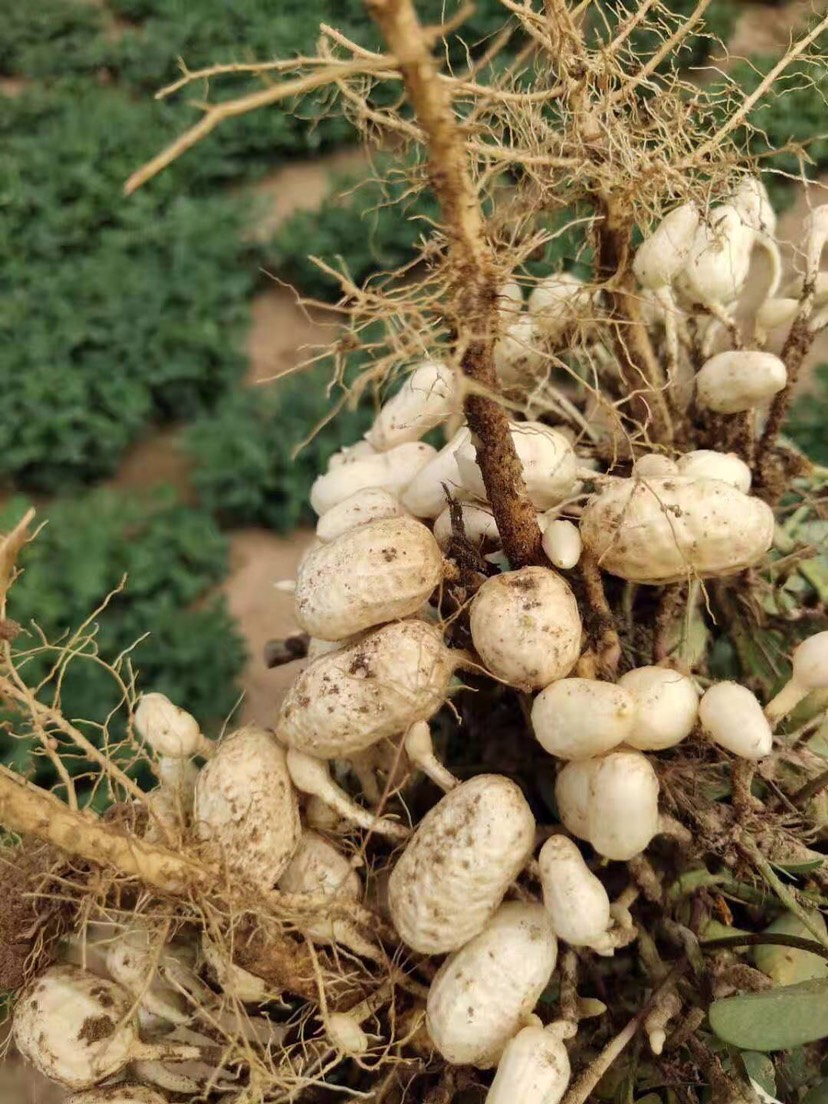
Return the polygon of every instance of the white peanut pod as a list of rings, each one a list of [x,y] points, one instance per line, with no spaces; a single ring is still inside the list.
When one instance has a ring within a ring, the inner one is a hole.
[[[546,523],[543,531],[542,544],[545,554],[554,567],[563,570],[570,570],[576,566],[580,558],[582,550],[582,542],[578,528],[573,522],[563,519],[552,519]]]
[[[296,848],[301,831],[297,799],[286,765],[285,754],[270,732],[255,725],[248,725],[225,737],[219,744],[215,755],[200,773],[196,787],[194,809],[195,828],[208,856],[214,861],[223,862],[228,871],[263,889],[272,889]]]
[[[141,694],[134,716],[135,728],[141,738],[159,755],[175,758],[190,758],[205,750],[211,751],[196,719],[161,693],[154,692]]]
[[[346,857],[320,835],[312,831],[305,831],[294,854],[279,880],[278,888],[287,893],[308,894],[322,898],[318,912],[302,923],[303,931],[318,942],[331,943],[337,940],[337,928],[341,926],[341,921],[330,915],[331,906],[343,901],[358,902],[362,895],[362,886],[359,876]]]
[[[471,605],[470,628],[475,648],[490,672],[507,683],[525,690],[538,689],[568,674],[579,658],[581,642],[581,620],[574,594],[564,579],[553,570],[541,567],[527,567],[519,570],[500,574],[489,579],[480,587]]]
[[[397,497],[389,491],[382,488],[366,488],[353,494],[326,512],[319,520],[316,527],[316,534],[318,539],[327,543],[335,540],[345,533],[369,522],[390,518],[404,517],[407,513]]]
[[[603,884],[588,868],[576,844],[563,835],[551,836],[541,849],[538,859],[545,908],[549,912],[556,937],[574,946],[604,946],[611,923],[610,901]]]
[[[486,1098],[486,1104],[559,1104],[569,1084],[571,1071],[568,1053],[560,1036],[553,1030],[532,1025],[525,1027],[506,1044],[499,1062],[496,1074]]]
[[[689,735],[697,719],[699,696],[692,680],[678,671],[656,666],[644,666],[625,673],[619,680],[619,684],[632,698],[635,708],[632,730],[624,742],[640,750],[660,750],[676,745]]]
[[[301,673],[284,697],[276,726],[279,739],[289,746],[321,758],[346,757],[387,737],[402,733],[418,720],[427,720],[444,702],[455,665],[451,651],[444,644],[439,629],[420,620],[409,620],[385,626],[351,646],[318,658]]]
[[[772,509],[760,499],[743,494],[732,485],[720,481],[680,476],[643,481],[634,479],[614,481],[590,499],[583,511],[580,528],[582,539],[604,570],[633,582],[659,584],[679,581],[694,575],[704,578],[732,575],[759,562],[773,543],[774,517]]]
[[[731,484],[744,494],[749,493],[752,480],[751,468],[735,453],[724,453],[713,450],[694,450],[679,457],[677,464],[679,474],[692,478],[713,479]]]
[[[571,444],[564,435],[541,423],[531,421],[513,424],[511,432],[516,451],[521,464],[528,496],[538,510],[544,511],[559,504],[572,493],[576,480],[578,462]],[[475,450],[470,440],[457,450],[457,462],[463,484],[474,495],[485,501],[486,490],[476,459]]]
[[[626,861],[644,851],[653,837],[658,832],[659,822],[658,802],[659,782],[654,770],[646,756],[637,751],[616,751],[597,761],[589,777],[588,818],[588,839],[598,853],[608,859]]]
[[[497,546],[501,543],[496,523],[490,507],[467,502],[460,505],[465,536],[469,543],[476,546],[488,545]],[[434,536],[441,548],[446,549],[453,534],[450,508],[446,507],[434,522],[433,531]]]
[[[427,1002],[427,1028],[436,1049],[451,1064],[489,1068],[497,1063],[508,1041],[514,1036],[531,1012],[549,981],[557,960],[557,943],[549,916],[542,905],[509,901],[501,906],[483,930],[446,960],[432,981]]]
[[[521,314],[507,323],[495,345],[493,355],[495,370],[499,379],[504,386],[513,387],[529,382],[543,370],[545,359],[539,345],[539,334],[533,318],[530,314]]]
[[[754,228],[747,223],[741,212],[731,205],[722,205],[711,210],[708,219],[700,223],[694,235],[686,263],[676,278],[676,285],[685,301],[692,304],[728,306],[737,300],[745,285],[749,271],[751,254],[756,236]]]
[[[317,515],[322,515],[357,492],[369,488],[381,488],[399,496],[417,474],[436,455],[433,447],[423,442],[416,441],[403,444],[382,453],[371,452],[332,466],[329,471],[316,479],[310,491],[310,503]]]
[[[636,711],[634,701],[624,688],[604,681],[582,678],[563,678],[548,686],[538,694],[533,703],[531,717],[535,737],[546,751],[562,759],[588,759],[606,752],[628,739],[631,733]]]
[[[70,1089],[88,1089],[121,1071],[130,1061],[144,1057],[155,1058],[172,1051],[182,1058],[197,1057],[199,1052],[191,1047],[172,1048],[142,1043],[138,1036],[134,1020],[129,1018],[133,1003],[132,995],[117,984],[70,965],[50,966],[24,990],[15,1006],[12,1026],[14,1041],[21,1055],[47,1077]]]
[[[773,354],[755,350],[726,350],[708,359],[696,375],[696,400],[700,405],[718,413],[731,414],[752,410],[769,402],[777,392],[781,391],[787,384],[787,370],[783,361]]]
[[[447,504],[446,490],[455,497],[460,497],[464,491],[457,461],[457,454],[460,448],[470,441],[470,430],[463,425],[454,435],[449,442],[424,465],[405,489],[401,499],[404,507],[416,517],[435,518],[443,511]]]
[[[579,278],[568,272],[563,272],[544,279],[531,291],[528,302],[528,310],[537,331],[548,339],[555,340],[559,338],[569,329],[587,316],[592,302],[592,292]]]
[[[406,379],[401,387],[382,407],[365,437],[372,447],[381,452],[402,444],[417,441],[429,431],[444,421],[459,408],[459,395],[454,372],[442,362],[429,360],[418,366]]]
[[[676,208],[665,216],[651,235],[640,244],[636,252],[633,264],[633,272],[643,288],[656,289],[669,285],[687,263],[700,220],[698,209],[694,203],[687,203]]]
[[[632,468],[632,475],[637,478],[648,479],[662,477],[667,477],[678,474],[678,464],[671,458],[661,453],[647,453],[638,457],[635,461]]]
[[[123,1083],[106,1088],[97,1088],[77,1093],[66,1099],[65,1104],[167,1104],[166,1098],[153,1089],[136,1083]]]
[[[699,706],[699,719],[705,731],[713,741],[738,756],[751,760],[758,760],[769,754],[772,749],[773,739],[770,725],[756,697],[748,688],[734,682],[724,681],[709,687],[702,696]]]
[[[295,596],[297,621],[306,632],[319,639],[340,640],[379,624],[403,618],[418,611],[440,582],[443,575],[443,562],[440,548],[429,529],[413,517],[397,517],[369,522],[314,550],[303,562],[299,571]]]
[[[589,841],[589,811],[590,781],[599,760],[594,758],[568,761],[558,774],[555,785],[555,800],[560,820],[569,832],[582,839]]]
[[[527,861],[534,845],[535,820],[519,787],[511,780],[498,775],[479,775],[452,789],[426,814],[397,862],[389,880],[389,910],[398,933],[407,944],[421,953],[438,954],[459,948],[483,929],[501,902],[509,886]]]
[[[369,1048],[370,1043],[367,1035],[361,1025],[351,1014],[334,1012],[328,1014],[325,1024],[326,1035],[329,1041],[336,1051],[342,1054],[355,1057],[365,1054]]]

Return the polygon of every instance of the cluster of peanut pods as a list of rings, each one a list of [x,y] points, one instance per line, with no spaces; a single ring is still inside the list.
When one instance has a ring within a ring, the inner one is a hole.
[[[319,912],[303,933],[309,939],[370,957],[374,945],[341,905],[362,902],[365,888],[342,840],[354,828],[387,838],[393,846],[383,907],[402,945],[418,955],[438,957],[425,1008],[429,1044],[449,1063],[495,1069],[488,1104],[557,1104],[570,1080],[566,1042],[578,1021],[562,1017],[545,1026],[533,1011],[555,972],[559,941],[607,957],[636,937],[635,922],[623,900],[613,903],[598,873],[605,861],[631,861],[671,824],[659,812],[659,756],[696,731],[730,755],[757,761],[772,753],[774,728],[812,689],[828,687],[828,632],[812,636],[795,649],[792,680],[765,706],[742,684],[696,680],[691,659],[629,668],[614,682],[577,673],[586,637],[571,579],[585,553],[606,573],[635,584],[659,585],[729,576],[761,563],[774,541],[774,512],[751,492],[751,468],[736,455],[706,450],[639,454],[623,477],[600,473],[590,455],[579,456],[570,427],[516,419],[510,428],[549,563],[513,570],[503,555],[470,430],[464,423],[462,378],[447,363],[431,359],[415,367],[379,412],[366,438],[334,456],[311,490],[318,530],[292,589],[297,622],[310,637],[309,660],[285,695],[271,729],[250,725],[211,743],[195,719],[159,694],[144,694],[134,716],[135,729],[156,758],[160,783],[149,796],[148,840],[189,847],[243,885],[316,897]],[[18,1000],[13,1026],[18,1047],[39,1069],[76,1092],[73,1103],[164,1100],[162,1093],[238,1092],[237,1086],[213,1079],[187,1001],[215,1002],[217,989],[249,1009],[275,999],[266,982],[238,966],[204,931],[199,948],[157,946],[138,924],[111,936],[100,973],[68,960],[44,972]],[[702,303],[707,317],[724,328],[745,283],[751,251],[757,243],[773,256],[772,287],[756,315],[757,335],[792,321],[800,306],[800,289],[776,296],[779,271],[772,212],[759,183],[748,178],[731,200],[703,217],[692,203],[671,212],[638,250],[634,268],[673,366],[680,366],[681,314]],[[458,672],[470,667],[527,696],[532,736],[557,763],[555,797],[561,826],[538,850],[535,818],[518,784],[503,775],[479,774],[461,782],[435,753],[428,724],[461,684]],[[503,291],[503,326],[495,361],[505,388],[528,388],[538,369],[536,346],[595,309],[596,296],[566,273],[536,285],[524,310],[522,290],[511,282]],[[786,367],[776,355],[758,348],[714,352],[689,382],[698,405],[722,414],[761,410],[786,383]],[[456,568],[449,555],[458,537],[494,566],[460,614],[467,619],[471,648],[453,648],[439,610],[439,595]],[[428,775],[445,794],[413,828],[382,809],[378,770],[394,759]],[[828,208],[819,208],[805,227],[806,285],[815,303],[814,326],[828,303],[818,264],[828,229]],[[346,1056],[366,1053],[371,1041],[358,1020],[336,1012],[323,1020],[330,1044]],[[278,1047],[281,1027],[251,1011],[247,1030]],[[341,764],[350,764],[363,789],[358,802],[341,784]],[[664,1016],[647,1024],[652,1047],[660,1050],[665,1034]],[[542,889],[538,898],[514,888],[526,869]],[[447,442],[439,451],[421,439],[441,426]]]

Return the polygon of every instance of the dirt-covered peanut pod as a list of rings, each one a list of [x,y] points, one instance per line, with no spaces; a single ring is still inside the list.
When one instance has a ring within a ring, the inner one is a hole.
[[[544,355],[540,345],[540,335],[533,318],[530,314],[522,314],[509,321],[495,345],[493,357],[497,376],[505,387],[516,387],[528,383],[542,371],[545,363]]]
[[[714,479],[729,483],[746,495],[750,490],[752,477],[751,469],[740,457],[733,453],[724,453],[713,450],[694,450],[678,458],[677,465],[679,474],[692,478]]]
[[[506,894],[508,887],[528,860],[534,844],[535,820],[519,786],[501,775],[479,775],[452,789],[426,814],[397,862],[389,880],[389,910],[398,933],[407,944],[421,953],[438,954],[459,948],[482,930]]]
[[[528,301],[528,309],[534,325],[539,333],[549,340],[557,340],[569,329],[588,318],[593,299],[591,291],[579,278],[568,272],[562,272],[542,279],[531,292]]]
[[[636,711],[635,702],[624,688],[607,682],[583,678],[564,678],[551,684],[539,693],[533,702],[531,715],[533,731],[537,740],[546,751],[562,759],[586,759],[603,754],[628,739],[631,734]]]
[[[356,492],[329,510],[319,518],[316,529],[317,538],[327,543],[335,540],[347,532],[367,523],[385,519],[402,517],[407,514],[396,495],[385,489],[378,487],[373,488],[369,487]]]
[[[544,552],[554,567],[563,570],[570,570],[576,566],[580,558],[582,550],[582,543],[578,527],[571,521],[556,518],[546,522],[543,531],[542,544]]]
[[[284,697],[276,725],[277,736],[285,745],[321,758],[347,757],[387,737],[401,734],[418,720],[427,720],[444,703],[455,667],[455,657],[444,643],[439,628],[417,619],[387,625],[349,647],[319,657],[301,673]]]
[[[645,480],[613,480],[589,500],[583,511],[580,528],[584,544],[604,570],[632,582],[655,584],[676,582],[695,575],[703,578],[733,575],[759,562],[772,545],[774,533],[774,513],[760,498],[746,495],[723,481],[678,476]]]
[[[555,784],[555,801],[560,819],[568,831],[579,838],[589,841],[589,809],[590,781],[599,760],[595,758],[568,761],[559,772]]]
[[[420,609],[444,576],[441,551],[430,530],[412,517],[397,517],[374,521],[348,531],[305,558],[299,571],[295,596],[297,621],[305,631],[320,639],[339,640],[380,624],[406,617]]]
[[[594,761],[594,769],[588,774],[587,822],[587,838],[597,852],[606,858],[619,861],[627,861],[644,851],[659,829],[659,812],[658,808],[659,784],[657,776],[648,758],[642,752],[621,750]]]
[[[512,572],[506,572],[488,579],[479,589],[471,605],[470,626],[475,649],[490,672],[510,685],[526,690],[539,689],[569,674],[580,655],[582,625],[575,596],[566,581],[553,570],[541,567],[528,567]]]
[[[550,979],[557,960],[557,944],[550,917],[542,905],[508,901],[500,907],[483,930],[446,960],[432,981],[427,1002],[427,1028],[434,1045],[446,1060],[453,1064],[489,1068],[497,1064],[506,1045],[526,1021]]]
[[[534,1023],[525,1027],[507,1043],[498,1064],[496,1074],[486,1098],[486,1104],[559,1104],[568,1086],[571,1074],[569,1058],[563,1039],[572,1033],[572,1025],[559,1021],[544,1027]]]
[[[46,1076],[71,1089],[88,1089],[123,1070],[132,1061],[142,1058],[152,1059],[167,1058],[185,1060],[198,1057],[201,1051],[197,1047],[142,1043],[131,1015],[134,1001],[130,993],[117,984],[70,965],[56,965],[48,968],[25,989],[15,1005],[12,1028],[14,1041],[22,1056]]]
[[[765,713],[771,724],[775,724],[795,709],[799,702],[814,690],[828,688],[828,630],[812,635],[797,646],[792,653],[792,677],[773,699],[766,705]]]
[[[158,755],[173,758],[190,758],[198,755],[211,756],[215,745],[201,733],[200,725],[194,717],[178,706],[161,692],[142,693],[134,714],[134,724],[139,737]]]
[[[65,1104],[167,1104],[166,1097],[154,1089],[137,1083],[123,1083],[106,1088],[98,1088],[73,1094],[65,1100]]]
[[[714,742],[737,756],[750,760],[759,760],[771,752],[773,744],[772,730],[757,698],[748,688],[732,681],[725,681],[714,684],[705,691],[699,704],[699,719],[704,730]]]
[[[403,491],[401,498],[403,507],[416,517],[427,518],[436,518],[446,507],[446,490],[456,497],[461,497],[464,491],[457,461],[457,453],[471,438],[469,428],[462,426],[452,437],[450,441],[424,465]]]
[[[640,750],[660,750],[674,746],[687,737],[694,727],[698,713],[699,696],[692,679],[669,667],[645,666],[626,672],[619,680],[619,684],[634,702],[635,712],[631,732],[624,742]]]
[[[696,399],[698,404],[717,413],[731,414],[749,411],[766,404],[787,385],[787,370],[783,361],[773,354],[754,350],[729,350],[717,354],[706,361],[696,376]]]
[[[521,463],[528,496],[538,510],[547,510],[559,504],[571,494],[576,483],[578,462],[571,444],[563,434],[539,422],[528,421],[514,424],[511,429],[516,452]],[[474,446],[470,440],[458,449],[456,456],[462,483],[472,493],[482,500],[486,499],[486,491],[481,472],[477,464]]]
[[[292,858],[278,881],[278,888],[288,893],[310,894],[321,898],[319,914],[302,923],[303,931],[313,939],[323,943],[337,942],[339,928],[345,926],[345,922],[330,913],[337,902],[357,902],[362,896],[362,885],[358,874],[346,857],[320,835],[312,831],[305,831]]]
[[[429,360],[418,366],[406,379],[398,391],[382,406],[371,428],[366,434],[366,439],[377,451],[385,451],[396,446],[418,440],[457,411],[460,405],[455,374],[448,366],[439,361]]]
[[[576,844],[562,834],[547,839],[538,857],[544,905],[550,915],[556,936],[571,945],[590,947],[600,952],[611,951],[611,944],[607,936],[612,923],[609,897],[602,883],[588,868]]]
[[[459,505],[465,539],[477,548],[487,545],[493,548],[499,546],[500,538],[496,523],[490,507],[471,503],[463,503]],[[453,535],[451,509],[447,506],[434,521],[433,534],[441,548],[446,549]]]
[[[399,496],[417,474],[436,454],[434,448],[426,443],[417,441],[403,444],[381,453],[373,452],[335,465],[315,480],[310,493],[310,502],[314,511],[321,516],[359,491],[369,488],[381,488]]]
[[[206,855],[214,861],[222,863],[230,873],[263,889],[272,889],[296,848],[301,831],[297,799],[287,768],[284,751],[269,731],[255,725],[248,725],[226,736],[219,744],[215,755],[201,772],[196,787],[194,807],[195,828]]]

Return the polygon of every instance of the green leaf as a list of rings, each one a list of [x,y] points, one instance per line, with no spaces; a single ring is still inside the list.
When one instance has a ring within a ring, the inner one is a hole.
[[[741,1049],[766,1052],[786,1049],[828,1037],[828,979],[820,979],[771,990],[732,997],[713,1002],[709,1010],[709,1020],[712,1029],[722,1040]]]
[[[771,1096],[776,1096],[776,1083],[775,1070],[772,1060],[764,1054],[754,1051],[742,1051],[741,1057],[749,1078],[754,1082],[759,1085],[762,1090]]]

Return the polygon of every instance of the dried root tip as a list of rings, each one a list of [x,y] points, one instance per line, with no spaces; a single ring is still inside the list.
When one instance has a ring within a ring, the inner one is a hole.
[[[377,817],[355,803],[331,778],[327,762],[290,748],[287,753],[287,766],[294,785],[299,791],[317,796],[343,817],[365,830],[383,835],[395,841],[404,841],[411,835],[410,829],[389,819]]]
[[[459,781],[439,760],[434,752],[429,725],[424,721],[419,721],[410,727],[406,733],[404,746],[409,759],[441,789],[446,793],[458,785]]]
[[[644,1028],[648,1036],[650,1047],[654,1055],[658,1055],[662,1053],[667,1036],[666,1028],[670,1021],[681,1013],[682,1003],[675,989],[671,987],[662,992],[657,998],[654,1006],[644,1020]]]

